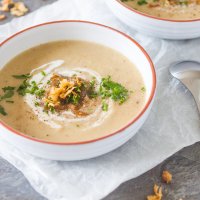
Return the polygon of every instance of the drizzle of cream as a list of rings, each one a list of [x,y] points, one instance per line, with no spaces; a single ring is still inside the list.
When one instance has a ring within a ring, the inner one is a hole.
[[[108,116],[112,113],[113,109],[113,104],[112,100],[105,100],[108,105],[108,112],[102,111],[102,104],[98,105],[93,113],[87,116],[77,118],[70,110],[59,113],[45,113],[42,107],[38,106],[35,106],[35,102],[38,102],[38,99],[34,95],[28,94],[24,98],[24,100],[30,107],[39,120],[53,128],[59,129],[69,125],[71,123],[78,124],[85,130],[101,125]],[[37,83],[41,83],[37,86],[42,89],[47,83],[47,81],[51,78],[54,73],[59,74],[63,76],[71,76],[76,75],[82,79],[91,80],[95,77],[97,86],[97,90],[99,88],[102,77],[96,72],[90,69],[84,68],[76,68],[72,70],[63,65],[65,61],[61,60],[58,60],[51,62],[41,66],[34,70],[30,72],[31,76],[30,82],[34,81]],[[44,72],[45,76],[41,73]]]

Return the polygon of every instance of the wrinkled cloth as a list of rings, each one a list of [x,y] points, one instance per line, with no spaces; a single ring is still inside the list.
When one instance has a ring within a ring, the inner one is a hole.
[[[103,0],[60,0],[52,4],[44,7],[26,16],[15,19],[9,23],[0,26],[0,41],[22,29],[41,23],[56,20],[60,20],[75,19],[92,21],[104,24],[119,29],[132,37],[136,40],[145,48],[152,58],[156,68],[158,79],[158,85],[156,97],[150,116],[140,131],[126,144],[114,151],[103,156],[97,158],[84,161],[72,162],[59,162],[40,159],[19,150],[1,139],[0,142],[0,155],[20,170],[29,181],[36,191],[50,200],[98,200],[103,198],[115,189],[122,183],[138,176],[157,165],[170,156],[179,150],[200,140],[200,122],[196,106],[191,94],[185,87],[176,80],[171,77],[168,71],[170,64],[175,61],[186,59],[192,59],[200,61],[199,53],[200,51],[200,39],[189,40],[185,41],[170,41],[157,39],[144,36],[121,23],[110,11]]]

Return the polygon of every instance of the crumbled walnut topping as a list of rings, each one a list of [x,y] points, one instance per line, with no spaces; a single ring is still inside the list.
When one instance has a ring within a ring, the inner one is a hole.
[[[57,75],[55,75],[51,78],[51,82],[56,81],[56,86],[54,82],[53,84],[49,91],[48,95],[44,100],[44,101],[52,104],[50,105],[54,107],[60,105],[60,99],[65,99],[71,94],[77,95],[76,94],[76,92],[74,90],[78,87],[76,86],[80,87],[82,84],[80,79],[76,77],[70,80],[71,79],[68,79],[62,78]]]
[[[0,16],[0,21],[5,19],[7,17],[3,14],[1,15]]]
[[[167,171],[163,171],[162,176],[162,180],[166,183],[168,184],[171,183],[172,179],[172,174],[171,173]]]
[[[71,110],[75,115],[79,117],[86,116],[92,113],[95,109],[97,104],[101,103],[98,98],[91,98],[90,95],[91,92],[94,92],[95,88],[92,87],[90,82],[79,77],[75,76],[69,77],[65,77],[55,74],[51,77],[49,84],[47,85],[45,97],[42,99],[44,106],[46,110],[52,109],[58,112],[61,112],[65,110]],[[91,113],[90,113],[89,108],[91,108]]]
[[[13,1],[11,0],[2,0],[1,3],[2,6],[0,8],[1,11],[8,12],[9,11],[9,7],[11,7],[8,5],[13,4]]]
[[[13,2],[13,0],[2,0],[0,4],[0,11],[6,12],[10,12],[13,16],[19,16],[17,17],[25,15],[28,11],[28,9],[23,2]],[[1,19],[1,20],[5,19],[5,17]]]
[[[147,196],[147,200],[162,200],[162,187],[159,187],[159,186],[155,184],[154,187],[154,195],[151,195]]]
[[[16,2],[18,3],[14,3],[14,7],[13,8],[12,7],[10,11],[12,15],[16,16],[20,17],[18,16],[23,16],[24,15],[28,12],[28,8],[25,6],[23,2]]]

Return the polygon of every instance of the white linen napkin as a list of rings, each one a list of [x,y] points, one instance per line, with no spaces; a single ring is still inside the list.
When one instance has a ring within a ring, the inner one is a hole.
[[[169,75],[168,68],[172,62],[184,59],[192,59],[200,61],[199,55],[200,49],[200,39],[181,41],[170,41],[150,38],[142,35],[130,29],[117,20],[110,11],[103,0],[61,0],[42,8],[24,17],[16,19],[7,24],[0,26],[0,41],[14,33],[27,27],[40,23],[56,20],[77,19],[93,21],[114,27],[130,35],[140,43],[147,51],[153,60],[157,70],[158,80],[157,96],[150,116],[145,124],[139,132],[129,142],[118,149],[106,155],[91,160],[75,162],[63,162],[49,161],[32,156],[25,153],[12,146],[1,139],[0,142],[0,155],[20,170],[25,176],[36,190],[42,195],[51,200],[99,200],[107,195],[125,181],[136,177],[157,165],[165,159],[184,147],[192,144],[200,140],[200,121],[195,103],[191,95],[187,89]]]

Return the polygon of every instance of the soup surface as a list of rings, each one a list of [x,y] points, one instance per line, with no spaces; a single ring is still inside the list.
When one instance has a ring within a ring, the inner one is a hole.
[[[188,20],[199,19],[200,17],[200,1],[198,0],[120,0],[123,2],[134,9],[139,11],[150,15],[153,16],[166,19],[181,20]]]
[[[0,86],[2,89],[0,103],[0,119],[15,129],[27,135],[47,141],[62,142],[78,142],[92,140],[108,135],[122,128],[137,116],[144,106],[146,99],[145,88],[143,80],[141,75],[134,65],[124,56],[112,49],[93,43],[78,41],[60,41],[41,45],[28,50],[19,55],[9,62],[0,72]]]

